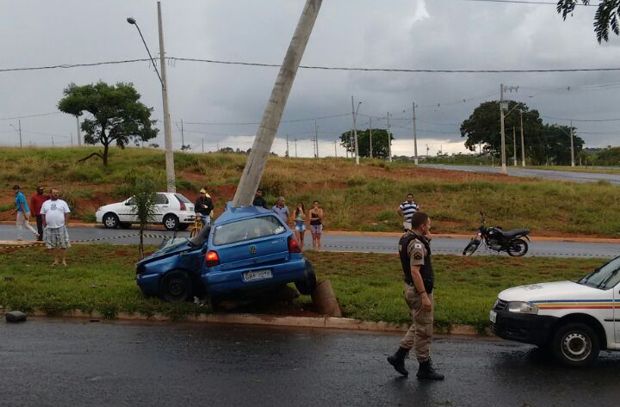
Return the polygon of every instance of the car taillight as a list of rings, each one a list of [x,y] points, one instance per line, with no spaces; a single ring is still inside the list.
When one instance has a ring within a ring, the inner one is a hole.
[[[288,249],[289,253],[301,253],[301,249],[299,245],[299,244],[295,238],[291,236],[291,237],[288,238]]]
[[[210,252],[209,250],[205,256],[206,267],[212,267],[218,265],[220,260],[219,261],[219,256],[217,252],[211,250]]]

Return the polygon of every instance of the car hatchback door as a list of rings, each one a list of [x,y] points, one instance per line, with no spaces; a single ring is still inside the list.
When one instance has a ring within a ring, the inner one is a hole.
[[[275,216],[271,215],[249,218],[217,226],[213,234],[213,250],[218,252],[220,263],[219,270],[246,269],[287,260],[289,255],[286,229]]]

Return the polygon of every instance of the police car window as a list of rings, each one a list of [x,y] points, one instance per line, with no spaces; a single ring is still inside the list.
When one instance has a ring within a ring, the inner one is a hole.
[[[261,217],[246,219],[218,226],[215,228],[213,242],[214,245],[222,245],[271,236],[280,234],[285,232],[284,226],[273,216],[263,216]]]
[[[617,258],[604,265],[599,269],[579,281],[582,284],[601,289],[608,289],[613,287],[620,283],[620,257]]]
[[[155,203],[160,205],[163,204],[168,204],[169,202],[167,197],[163,194],[156,194]]]

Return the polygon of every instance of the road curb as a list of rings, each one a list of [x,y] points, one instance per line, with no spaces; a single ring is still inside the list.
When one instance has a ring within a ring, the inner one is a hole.
[[[326,316],[320,317],[288,316],[280,316],[264,314],[213,314],[191,315],[178,319],[161,314],[147,315],[136,313],[119,313],[112,319],[98,312],[85,312],[78,310],[67,311],[50,315],[46,311],[36,310],[29,315],[45,318],[51,317],[56,318],[67,318],[99,320],[136,321],[165,322],[185,322],[230,325],[270,326],[302,328],[325,329],[391,333],[405,333],[410,325],[382,322],[366,321],[349,318],[333,317]],[[469,325],[453,325],[448,329],[436,327],[436,333],[443,335],[470,336],[489,336],[490,332],[482,334],[474,327]]]

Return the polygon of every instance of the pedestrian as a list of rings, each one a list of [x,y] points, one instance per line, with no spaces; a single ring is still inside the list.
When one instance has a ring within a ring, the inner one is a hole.
[[[200,217],[204,226],[210,225],[212,213],[214,208],[214,205],[211,196],[207,192],[205,188],[201,188],[199,196],[195,202],[194,207],[195,215]]]
[[[403,230],[406,231],[411,229],[411,218],[414,213],[420,210],[421,206],[414,202],[414,198],[412,193],[408,193],[405,201],[401,203],[397,211],[399,215],[403,217]]]
[[[30,204],[32,213],[36,218],[37,230],[39,235],[37,239],[39,241],[43,241],[43,215],[40,214],[42,204],[51,197],[44,193],[44,189],[40,184],[36,189],[36,193],[31,196],[30,200]]]
[[[305,229],[306,229],[305,222],[306,217],[305,212],[305,208],[303,203],[299,202],[296,208],[294,213],[295,229],[295,235],[299,243],[301,249],[303,252]]]
[[[285,205],[285,201],[284,197],[280,196],[277,200],[275,205],[272,207],[272,211],[277,214],[280,219],[281,219],[283,223],[288,225],[290,214],[288,207]]]
[[[15,204],[17,235],[17,240],[22,242],[23,238],[23,228],[25,227],[31,231],[34,235],[36,240],[39,238],[39,234],[29,223],[30,213],[30,209],[27,203],[26,198],[19,185],[14,185],[13,189],[15,192]]]
[[[313,243],[313,249],[317,250],[321,250],[321,237],[323,229],[324,215],[324,211],[319,205],[319,201],[315,200],[313,203],[312,207],[309,211],[308,217],[309,217],[311,232]]]
[[[436,371],[432,364],[430,356],[430,348],[433,332],[434,306],[433,301],[434,275],[431,260],[430,235],[431,221],[428,215],[422,212],[416,212],[411,219],[411,228],[404,233],[399,242],[399,253],[404,275],[404,296],[412,315],[413,323],[401,341],[399,349],[387,359],[397,372],[405,376],[409,375],[405,365],[405,358],[413,347],[419,366],[417,376],[418,380],[443,380],[444,376]]]
[[[262,207],[266,209],[268,209],[267,203],[263,196],[264,193],[263,190],[259,188],[255,193],[255,197],[253,201],[253,206],[257,206]]]
[[[55,266],[59,264],[59,257],[62,261],[62,265],[67,267],[66,258],[66,250],[70,247],[69,234],[68,236],[67,226],[70,210],[68,205],[64,200],[60,199],[60,192],[56,189],[51,189],[51,195],[50,199],[44,202],[41,208],[41,214],[44,215],[44,223],[45,227],[44,232],[46,247],[51,250],[54,256],[54,261],[51,266]]]

